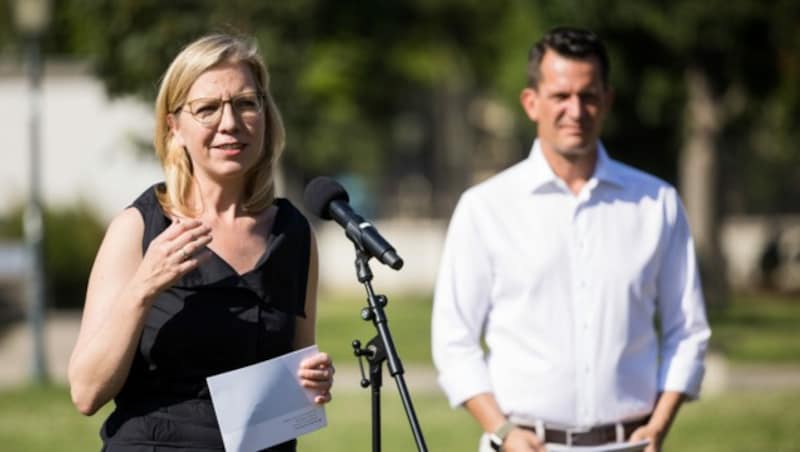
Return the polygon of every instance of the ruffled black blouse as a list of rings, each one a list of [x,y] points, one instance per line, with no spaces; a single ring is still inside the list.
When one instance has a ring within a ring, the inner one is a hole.
[[[134,360],[126,382],[115,400],[116,408],[101,429],[105,451],[223,451],[220,432],[210,399],[206,377],[256,363],[292,351],[296,316],[304,316],[310,241],[310,228],[306,219],[288,200],[279,198],[274,202],[278,209],[268,241],[268,248],[253,269],[240,275],[226,261],[216,254],[156,298],[147,316]],[[143,253],[152,240],[171,224],[157,200],[153,185],[131,205],[141,213],[145,226],[142,245]],[[295,440],[268,449],[272,451],[295,451]]]

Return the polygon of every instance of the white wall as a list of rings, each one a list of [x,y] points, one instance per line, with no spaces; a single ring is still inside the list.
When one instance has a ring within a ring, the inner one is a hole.
[[[81,199],[93,206],[104,219],[108,219],[126,206],[146,187],[162,178],[160,168],[154,156],[137,156],[131,137],[149,142],[153,131],[151,106],[129,98],[109,100],[100,81],[73,66],[65,67],[47,67],[43,83],[41,99],[41,188],[45,204],[53,206],[71,204]],[[23,74],[6,70],[0,77],[0,121],[3,137],[0,156],[0,213],[24,201],[28,191],[29,170],[29,90]]]
[[[432,293],[444,241],[446,222],[431,220],[396,219],[374,222],[376,228],[395,248],[404,261],[404,266],[397,272],[374,259],[370,259],[370,267],[374,274],[373,287],[377,293],[388,295],[391,302],[392,294],[411,291],[425,293]],[[354,247],[345,234],[344,230],[332,221],[319,224],[315,227],[320,252],[320,286],[322,290],[358,292],[366,299],[366,293],[356,277]]]

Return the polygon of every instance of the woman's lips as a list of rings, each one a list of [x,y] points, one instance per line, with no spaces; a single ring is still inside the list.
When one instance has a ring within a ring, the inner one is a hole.
[[[245,143],[226,143],[218,145],[213,146],[214,149],[216,149],[226,155],[236,155],[242,152],[245,146]]]

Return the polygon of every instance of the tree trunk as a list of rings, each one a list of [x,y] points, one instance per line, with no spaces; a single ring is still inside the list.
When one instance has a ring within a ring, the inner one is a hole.
[[[722,121],[722,108],[713,96],[707,75],[700,68],[690,67],[686,73],[687,102],[685,117],[685,138],[680,157],[679,176],[680,190],[684,200],[697,251],[706,300],[709,305],[725,305],[728,294],[727,273],[720,247],[719,232],[718,175],[719,163],[717,143]]]
[[[451,79],[440,83],[433,96],[433,148],[435,155],[435,174],[434,178],[435,204],[434,210],[437,216],[449,218],[460,194],[469,184],[470,177],[473,139],[471,131],[468,126],[467,112],[468,96],[467,81],[455,75]]]

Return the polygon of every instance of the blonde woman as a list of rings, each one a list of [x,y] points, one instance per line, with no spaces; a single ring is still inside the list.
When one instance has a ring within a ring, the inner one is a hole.
[[[270,93],[267,70],[253,43],[228,35],[210,35],[192,42],[175,58],[163,77],[156,103],[155,149],[165,171],[165,181],[149,188],[111,222],[92,269],[78,341],[71,356],[68,373],[73,402],[80,412],[89,416],[113,399],[117,406],[100,430],[106,451],[223,450],[222,440],[205,381],[209,376],[274,357],[315,343],[317,256],[314,234],[304,216],[287,200],[274,197],[273,169],[284,143],[284,131],[280,115]],[[328,355],[320,352],[301,363],[300,383],[317,391],[316,404],[330,402],[334,368]],[[272,451],[295,451],[295,440],[268,449]]]

